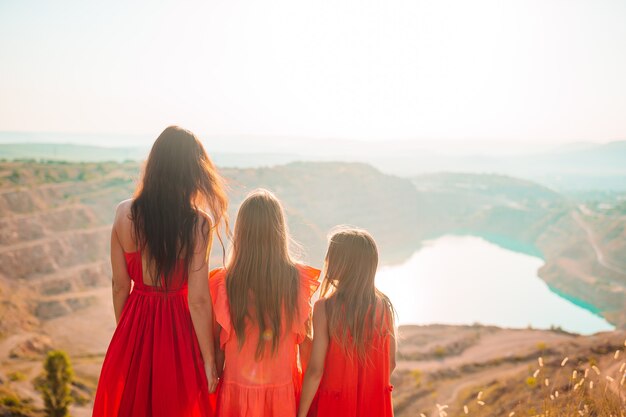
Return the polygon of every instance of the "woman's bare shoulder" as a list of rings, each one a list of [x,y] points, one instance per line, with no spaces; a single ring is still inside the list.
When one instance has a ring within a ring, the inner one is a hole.
[[[128,199],[122,201],[117,205],[115,213],[115,223],[118,224],[125,221],[130,221],[130,217],[133,199]]]

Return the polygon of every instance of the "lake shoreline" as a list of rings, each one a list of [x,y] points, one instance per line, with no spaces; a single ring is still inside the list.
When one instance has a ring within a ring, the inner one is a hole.
[[[520,329],[532,328],[541,329],[561,328],[569,333],[588,334],[604,330],[613,330],[614,326],[594,309],[580,301],[576,304],[571,297],[564,297],[548,285],[538,274],[545,263],[543,259],[524,253],[516,252],[490,242],[482,237],[467,235],[445,235],[433,240],[425,240],[407,261],[399,265],[382,267],[378,272],[377,286],[390,297],[396,306],[401,324],[419,324],[442,323],[460,325],[470,325],[476,322],[484,325]]]

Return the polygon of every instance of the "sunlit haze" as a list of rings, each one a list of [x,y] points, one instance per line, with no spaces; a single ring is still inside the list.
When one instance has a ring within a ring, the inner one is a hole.
[[[72,417],[135,416],[218,417],[226,415],[288,417],[330,414],[367,417],[464,416],[626,416],[626,0],[0,0],[0,417],[60,415],[68,402]],[[244,332],[232,332],[231,309],[245,315]],[[361,232],[333,235],[347,227],[367,231],[375,243]],[[314,341],[303,337],[312,321]],[[176,124],[196,134],[167,128]]]
[[[370,140],[395,139],[442,145],[471,141],[515,145],[620,140],[626,137],[626,2],[615,0],[459,1],[280,1],[126,2],[67,1],[63,2],[1,1],[0,7],[0,131],[27,131],[144,134],[151,138],[167,124],[178,123],[204,135],[247,135]]]

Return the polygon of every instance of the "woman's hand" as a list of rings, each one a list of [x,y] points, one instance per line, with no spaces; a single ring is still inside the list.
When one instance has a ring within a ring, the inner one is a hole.
[[[209,393],[213,393],[217,390],[218,380],[219,380],[216,367],[214,362],[209,363],[205,365],[205,370],[207,378],[208,383],[208,387]]]

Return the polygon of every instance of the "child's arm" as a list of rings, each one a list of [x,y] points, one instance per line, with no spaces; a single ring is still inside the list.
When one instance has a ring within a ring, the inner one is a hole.
[[[312,349],[312,337],[310,336],[311,332],[310,328],[311,326],[311,322],[310,318],[306,321],[306,326],[308,330],[308,333],[303,342],[299,344],[299,354],[302,373],[305,374],[309,363]]]
[[[310,358],[304,379],[299,409],[298,413],[298,417],[306,417],[316,393],[323,375],[325,360],[329,342],[329,334],[326,316],[325,305],[325,300],[321,299],[315,305],[313,315],[313,322],[314,336]]]

